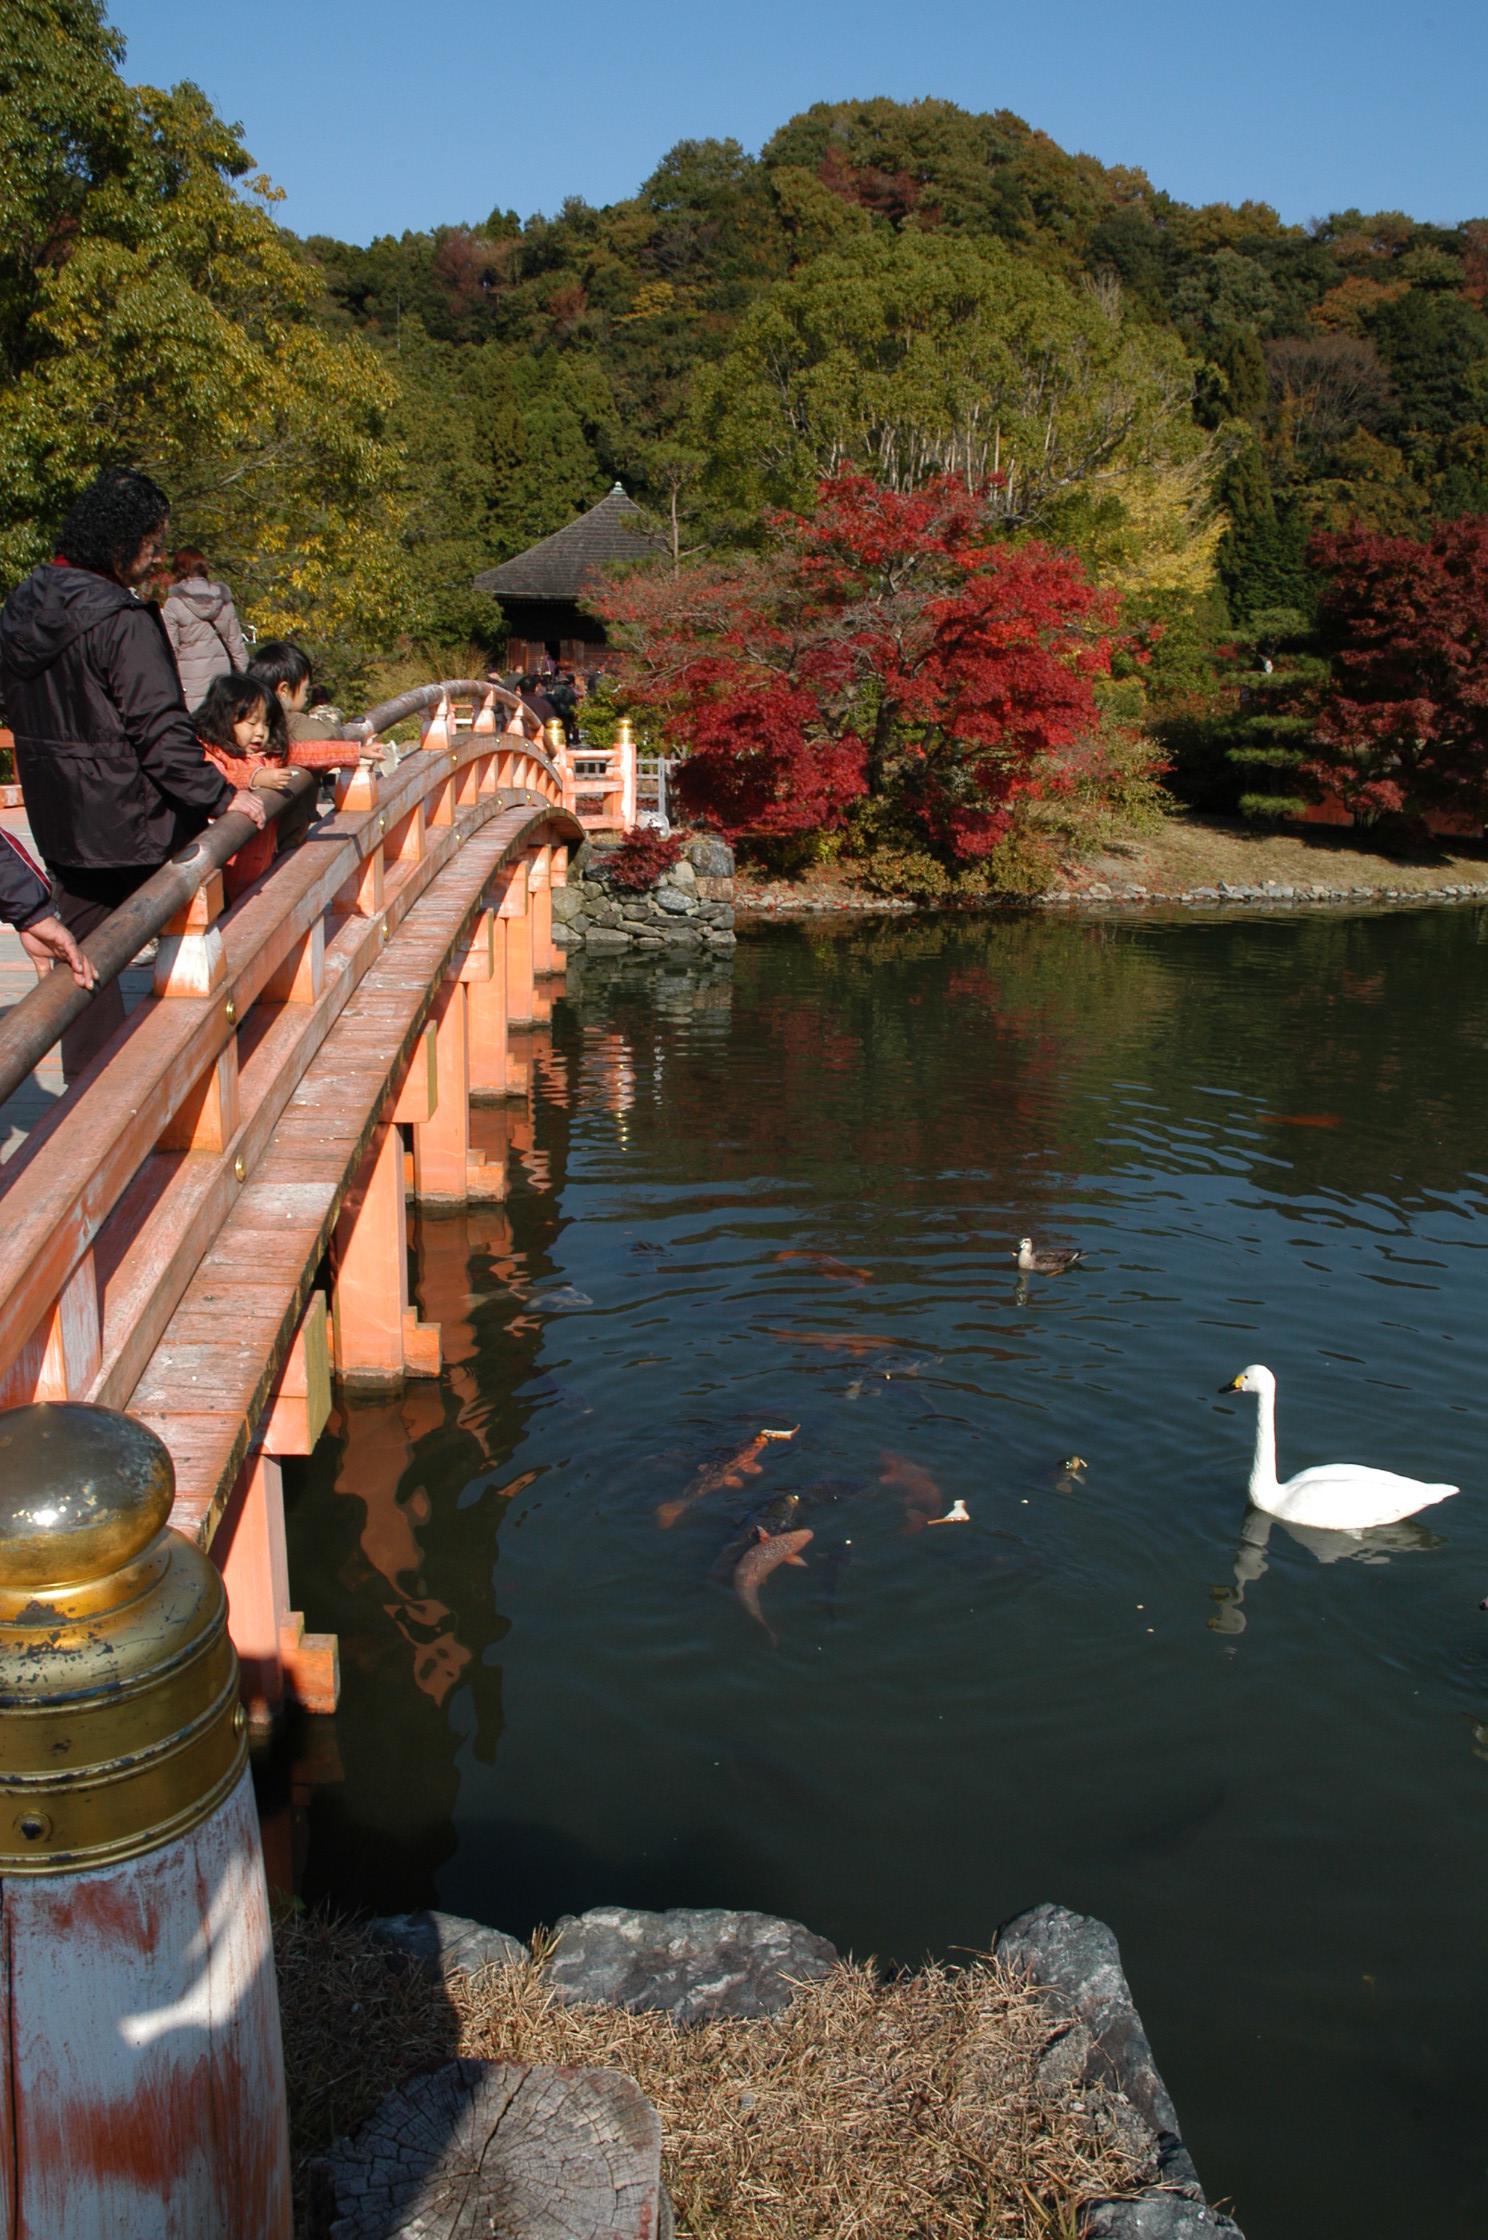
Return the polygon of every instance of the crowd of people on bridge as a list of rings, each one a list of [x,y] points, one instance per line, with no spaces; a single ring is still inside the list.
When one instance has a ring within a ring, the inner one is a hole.
[[[60,526],[54,555],[15,587],[0,612],[0,718],[13,734],[16,771],[39,865],[12,834],[0,833],[0,919],[14,927],[40,976],[60,962],[82,988],[95,989],[96,975],[81,945],[135,890],[210,822],[232,812],[248,817],[257,835],[234,861],[239,886],[266,867],[276,848],[301,836],[315,805],[268,826],[264,794],[281,783],[291,743],[336,738],[341,725],[334,709],[316,709],[312,665],[290,639],[247,645],[229,590],[214,579],[199,548],[181,547],[166,562],[169,498],[151,478],[131,469],[105,470],[76,500]],[[103,988],[61,1037],[64,1077],[74,1080],[123,1022],[123,999],[116,980]],[[143,595],[168,570],[163,599]]]
[[[541,669],[525,673],[517,672],[499,678],[503,686],[519,695],[545,727],[555,719],[562,723],[567,744],[575,744],[579,736],[579,710],[589,688],[589,681],[574,672],[562,669],[550,660]]]

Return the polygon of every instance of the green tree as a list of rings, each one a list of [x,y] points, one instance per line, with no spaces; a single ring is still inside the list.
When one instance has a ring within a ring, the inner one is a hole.
[[[73,494],[102,464],[129,461],[156,475],[176,499],[175,532],[202,543],[228,572],[250,617],[269,631],[293,629],[314,641],[344,674],[392,624],[402,600],[394,493],[396,455],[385,430],[394,388],[373,354],[356,338],[336,339],[315,324],[316,284],[261,205],[274,191],[258,179],[258,205],[236,191],[252,159],[196,88],[128,88],[118,73],[121,47],[88,0],[25,0],[7,12],[0,61],[0,197],[13,229],[2,275],[6,357],[0,369],[0,581],[8,584],[49,551],[51,530]]]
[[[1217,546],[1216,565],[1234,616],[1241,622],[1266,609],[1292,608],[1306,612],[1312,599],[1305,557],[1307,527],[1295,505],[1278,508],[1261,448],[1252,428],[1235,422],[1233,448],[1219,479],[1218,496],[1230,523]]]
[[[699,379],[694,424],[712,462],[710,480],[720,501],[748,515],[764,503],[803,503],[819,480],[850,460],[892,489],[909,489],[935,473],[957,473],[969,486],[996,477],[994,505],[1009,524],[1046,523],[1057,506],[1097,480],[1161,455],[1185,440],[1191,373],[1178,340],[1123,316],[1117,292],[1074,288],[995,241],[908,231],[864,233],[771,288],[744,317],[728,355]]]

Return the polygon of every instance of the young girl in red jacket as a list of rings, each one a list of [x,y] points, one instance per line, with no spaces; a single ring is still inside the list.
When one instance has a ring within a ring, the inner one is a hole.
[[[284,707],[275,691],[249,672],[223,674],[213,680],[191,720],[207,759],[238,787],[271,790],[286,767],[309,767],[326,770],[356,766],[360,749],[355,741],[290,742]],[[224,875],[228,899],[236,898],[280,853],[297,844],[316,809],[312,793],[301,808],[291,808],[230,858]]]
[[[246,674],[232,671],[214,678],[190,720],[207,758],[236,788],[272,789],[276,774],[287,766],[288,737],[283,712],[276,696]],[[273,861],[277,846],[277,826],[271,822],[230,858],[224,868],[225,888],[230,901],[246,889]]]

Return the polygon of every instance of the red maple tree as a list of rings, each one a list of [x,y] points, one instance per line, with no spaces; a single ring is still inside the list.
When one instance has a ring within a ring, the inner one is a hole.
[[[982,493],[947,477],[897,493],[850,469],[822,482],[813,514],[771,516],[768,549],[672,573],[647,568],[607,587],[592,603],[627,656],[618,683],[634,700],[657,709],[689,751],[678,784],[686,808],[732,834],[778,835],[833,828],[863,795],[892,796],[903,819],[943,859],[965,864],[987,854],[1005,834],[1019,802],[1072,787],[1098,754],[1092,678],[1110,667],[1115,600],[1089,583],[1076,559],[1038,544],[996,540]]]
[[[1332,660],[1332,680],[1320,703],[1313,753],[1303,770],[1321,790],[1335,794],[1364,823],[1386,816],[1423,817],[1431,812],[1482,823],[1488,806],[1488,517],[1468,517],[1435,525],[1426,541],[1354,529],[1313,537],[1308,557],[1328,578],[1317,609],[1319,641]]]

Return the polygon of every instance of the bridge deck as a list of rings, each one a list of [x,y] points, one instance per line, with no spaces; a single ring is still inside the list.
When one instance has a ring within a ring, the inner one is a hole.
[[[190,1281],[126,1406],[163,1436],[175,1460],[177,1492],[173,1523],[193,1537],[210,1539],[294,1338],[345,1197],[365,1157],[376,1124],[410,1061],[428,1009],[430,988],[438,986],[494,872],[544,820],[545,812],[517,807],[495,818],[465,845],[458,859],[410,911],[385,957],[367,972],[300,1082],[216,1238]]]

